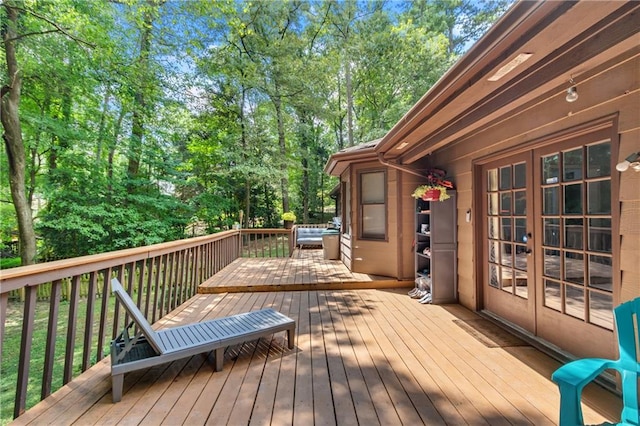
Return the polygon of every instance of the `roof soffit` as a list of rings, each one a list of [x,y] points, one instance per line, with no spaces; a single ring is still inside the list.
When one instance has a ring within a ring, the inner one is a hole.
[[[496,52],[486,52],[487,57],[493,54],[493,60],[475,68],[475,73],[467,70],[458,77],[458,85],[463,84],[462,88],[432,94],[433,101],[420,110],[417,104],[389,133],[378,146],[379,152],[386,147],[385,158],[399,160],[404,164],[410,163],[453,140],[457,136],[468,133],[520,105],[529,102],[555,87],[566,84],[568,78],[589,70],[582,66],[616,44],[623,43],[633,34],[638,32],[637,15],[640,4],[607,2],[579,2],[571,8],[559,8],[537,12],[544,13],[543,17],[528,17],[532,22],[520,25],[520,29],[527,28],[526,32],[519,31],[516,41],[505,36],[495,48]],[[486,78],[520,52],[532,52],[535,56],[515,70],[519,72],[502,81],[490,82]],[[400,142],[406,142],[410,145],[403,152],[392,148]],[[431,91],[420,101],[424,103]]]

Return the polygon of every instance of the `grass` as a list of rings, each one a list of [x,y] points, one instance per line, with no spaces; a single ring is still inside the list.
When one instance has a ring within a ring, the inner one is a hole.
[[[0,258],[0,269],[6,269],[21,266],[21,261],[20,257],[13,257],[11,258]]]

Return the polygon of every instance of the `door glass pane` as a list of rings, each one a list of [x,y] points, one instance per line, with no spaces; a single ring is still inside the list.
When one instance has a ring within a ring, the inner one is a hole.
[[[565,235],[564,242],[564,247],[574,249],[583,249],[583,219],[571,218],[564,220]]]
[[[515,294],[520,297],[524,298],[528,298],[528,285],[527,275],[525,271],[519,271],[514,271],[515,275]]]
[[[519,243],[525,243],[527,242],[526,233],[526,219],[522,218],[516,218],[515,221],[515,231],[514,240],[512,241]]]
[[[503,242],[501,244],[500,242],[501,252],[500,254],[501,258],[501,264],[507,266],[511,266],[512,264],[512,248],[513,248],[512,244]]]
[[[491,240],[489,242],[488,251],[489,249],[488,256],[489,262],[497,262],[497,246],[497,241]]]
[[[572,184],[564,186],[564,205],[563,214],[582,214],[582,184],[580,183],[578,184]]]
[[[557,311],[561,311],[561,287],[559,283],[554,281],[548,280],[544,280],[545,291],[544,300],[544,306],[548,307]]]
[[[558,175],[559,177],[559,154],[554,154],[542,158],[542,184],[553,184],[559,182]]]
[[[589,220],[588,236],[589,240],[589,250],[601,252],[612,253],[611,226],[611,219],[606,219],[594,218]]]
[[[497,169],[492,169],[487,172],[487,177],[488,191],[497,191],[498,189],[498,173]]]
[[[587,178],[591,178],[609,176],[611,171],[611,161],[610,142],[589,146],[587,148],[588,163],[587,166]]]
[[[594,292],[589,292],[589,321],[592,323],[611,330],[613,329],[613,295]]]
[[[498,239],[499,237],[499,221],[498,217],[492,217],[488,218],[488,237],[494,239]]]
[[[526,184],[526,163],[522,163],[514,166],[514,181],[513,188],[525,188]]]
[[[560,260],[559,258],[560,252],[557,250],[544,249],[544,273],[545,277],[560,278]]]
[[[510,191],[505,193],[501,193],[500,196],[500,214],[503,215],[510,215],[511,213],[511,195]]]
[[[512,232],[511,231],[511,218],[501,218],[501,232],[500,239],[504,241],[511,241]]]
[[[588,214],[611,214],[611,180],[603,180],[605,181],[588,182]]]
[[[564,252],[564,279],[567,281],[578,284],[584,285],[585,283],[584,255],[582,253],[568,252]]]
[[[488,194],[488,214],[491,215],[498,215],[498,194],[499,193],[496,192]]]
[[[500,288],[504,291],[511,293],[513,292],[513,272],[511,268],[505,267],[500,267],[501,275],[501,283]]]
[[[584,298],[584,291],[582,287],[577,287],[569,285],[565,285],[565,313],[580,319],[584,319],[585,315],[584,313],[585,309]]]
[[[559,219],[555,218],[545,218],[544,221],[544,245],[548,246],[559,247],[560,243],[560,224]]]
[[[569,181],[582,180],[583,155],[583,151],[582,147],[580,148],[563,153],[563,181],[567,182]]]
[[[514,245],[515,249],[515,268],[516,268],[522,271],[527,271],[527,260],[526,245],[517,244]]]
[[[508,167],[504,167],[500,168],[500,176],[499,189],[502,190],[507,190],[511,189],[511,166],[506,166]]]
[[[490,264],[489,267],[489,285],[492,287],[499,288],[498,270],[498,266],[494,264]]]
[[[612,292],[613,285],[612,280],[612,258],[604,256],[589,255],[589,286],[592,287],[607,291]]]
[[[515,191],[514,194],[514,214],[517,215],[525,215],[526,213],[526,191]]]
[[[558,186],[543,188],[543,215],[555,215],[559,214],[559,205]]]

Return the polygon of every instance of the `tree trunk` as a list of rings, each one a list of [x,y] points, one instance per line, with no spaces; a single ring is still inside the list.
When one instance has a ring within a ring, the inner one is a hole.
[[[149,62],[149,58],[151,47],[151,41],[154,18],[154,10],[148,9],[144,14],[144,20],[143,27],[140,38],[139,53],[136,70],[136,75],[138,80],[134,95],[134,104],[132,120],[132,128],[129,148],[127,172],[130,179],[138,176],[142,153],[142,143],[146,114],[146,85],[148,80]],[[157,7],[157,3],[150,0],[149,5]]]
[[[102,152],[102,148],[104,143],[106,126],[106,120],[108,112],[109,106],[109,101],[111,97],[111,87],[109,83],[107,83],[103,104],[103,109],[101,114],[99,128],[98,133],[98,137],[96,149],[96,164],[99,168],[101,164]]]
[[[245,121],[244,108],[246,100],[246,90],[243,86],[242,90],[241,103],[239,107],[239,113],[241,132],[241,141],[243,149],[243,157],[246,163],[248,157],[248,151],[246,135],[246,128]],[[244,219],[243,228],[248,228],[249,224],[251,207],[251,181],[249,175],[245,179],[245,212]]]
[[[113,189],[113,167],[115,152],[122,124],[125,114],[125,109],[121,107],[118,117],[114,127],[114,132],[112,141],[109,145],[107,165],[107,197],[110,201],[112,195]]]
[[[353,91],[351,77],[351,67],[348,57],[345,62],[346,95],[347,99],[347,119],[348,141],[348,146],[350,147],[354,145],[353,132]]]
[[[279,148],[281,157],[280,168],[282,173],[281,182],[282,200],[283,212],[287,212],[290,211],[289,205],[288,184],[287,152],[285,139],[283,117],[281,100],[280,96],[277,94],[272,97],[276,112],[277,118]]]
[[[7,153],[9,168],[9,180],[12,197],[17,217],[20,242],[20,254],[23,266],[36,263],[36,242],[31,209],[26,193],[25,174],[26,167],[25,148],[23,143],[21,125],[19,115],[19,109],[21,90],[21,76],[18,68],[15,45],[15,40],[17,36],[18,10],[5,1],[4,6],[7,13],[8,22],[3,25],[2,34],[7,66],[8,85],[2,87],[0,94],[1,95],[0,114],[4,132],[3,137]]]

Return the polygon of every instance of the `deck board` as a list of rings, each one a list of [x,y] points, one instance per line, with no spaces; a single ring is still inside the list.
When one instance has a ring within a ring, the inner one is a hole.
[[[291,257],[283,258],[239,258],[205,281],[198,287],[198,292],[202,294],[237,292],[244,292],[248,291],[257,292],[280,290],[320,290],[343,289],[382,288],[403,288],[409,285],[413,285],[411,280],[403,281],[394,278],[351,272],[340,260],[324,260],[322,249],[296,249]]]
[[[341,290],[228,293],[197,295],[158,322],[154,327],[165,327],[269,307],[273,307],[297,320],[296,345],[291,351],[287,347],[285,333],[235,346],[226,351],[223,371],[213,372],[212,356],[201,355],[125,375],[123,400],[115,405],[111,401],[109,364],[106,358],[18,418],[14,424],[167,424],[289,425],[462,424],[556,424],[559,407],[558,387],[548,378],[559,363],[530,346],[488,347],[457,325],[453,320],[479,318],[476,314],[458,305],[422,305],[406,296],[406,289]],[[620,408],[619,398],[597,386],[591,385],[585,389],[585,421],[590,424],[616,421]]]

